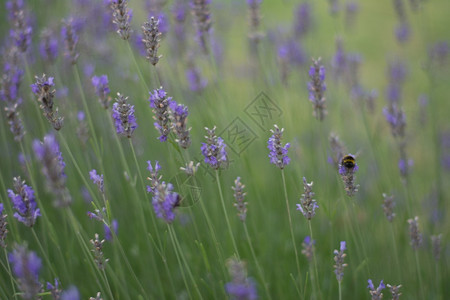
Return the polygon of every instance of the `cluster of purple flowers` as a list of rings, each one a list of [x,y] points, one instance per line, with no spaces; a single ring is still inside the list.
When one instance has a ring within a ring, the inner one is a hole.
[[[150,99],[149,97],[150,106],[153,110],[155,116],[153,117],[155,121],[154,126],[159,131],[160,135],[159,140],[163,142],[167,141],[167,138],[170,132],[170,128],[169,109],[172,101],[172,97],[168,97],[164,89],[161,87],[158,89],[153,91],[153,93],[150,92]]]
[[[58,39],[55,37],[55,33],[49,29],[44,29],[46,30],[43,30],[40,36],[41,40],[40,39],[39,50],[41,56],[46,62],[51,63],[51,64],[55,62],[57,58],[59,49]]]
[[[379,285],[375,290],[375,287],[371,279],[369,279],[367,288],[371,289],[370,290],[369,292],[372,300],[380,300],[384,297],[383,296],[382,290],[386,287],[382,280],[381,280]]]
[[[278,126],[274,124],[274,129],[271,129],[272,135],[268,140],[268,146],[267,146],[270,151],[269,155],[270,163],[274,164],[281,169],[285,169],[283,168],[290,163],[290,159],[287,154],[288,154],[288,150],[290,146],[290,143],[286,143],[283,147],[281,142],[284,130],[284,127],[280,130]]]
[[[190,145],[191,141],[189,133],[191,128],[187,128],[187,118],[189,114],[187,106],[181,104],[177,104],[174,100],[169,104],[170,112],[169,116],[172,124],[172,129],[177,137],[175,140],[183,149],[187,149]]]
[[[159,61],[162,56],[157,54],[158,49],[160,46],[160,39],[161,33],[159,30],[160,19],[156,19],[152,16],[149,22],[145,22],[142,27],[143,35],[142,41],[145,46],[146,52],[146,58],[151,64],[155,66]]]
[[[228,157],[226,149],[226,145],[223,139],[215,134],[216,127],[215,126],[211,129],[205,127],[207,134],[205,137],[206,139],[206,143],[202,143],[201,150],[202,154],[204,157],[204,162],[209,165],[215,170],[229,166],[228,165]]]
[[[124,96],[118,92],[117,96],[116,101],[113,105],[112,112],[112,117],[114,120],[117,134],[131,138],[135,130],[138,126],[136,121],[134,105],[127,103],[129,98]]]
[[[111,8],[113,12],[113,22],[116,26],[117,30],[116,31],[123,40],[128,40],[130,36],[132,30],[130,26],[130,22],[132,17],[132,11],[127,8],[128,2],[127,0],[111,0],[110,2]]]
[[[8,195],[12,202],[15,210],[14,217],[19,221],[31,228],[35,223],[38,216],[41,216],[39,207],[37,209],[37,204],[35,199],[34,190],[29,186],[25,184],[25,181],[22,181],[20,177],[15,177],[13,180],[14,191],[8,188]]]
[[[90,178],[93,182],[95,184],[96,184],[99,190],[103,195],[104,191],[104,185],[103,174],[99,175],[95,169],[94,169],[89,172]]]
[[[95,91],[99,98],[99,100],[102,105],[105,109],[108,109],[109,105],[110,100],[111,102],[111,97],[109,96],[110,92],[108,79],[107,75],[103,75],[99,76],[94,76],[91,81],[95,89]]]
[[[33,30],[30,24],[30,19],[26,15],[24,4],[24,1],[6,1],[6,7],[8,11],[8,16],[11,23],[10,36],[13,40],[16,46],[22,53],[26,52],[29,47],[31,43],[31,37]]]
[[[57,141],[53,134],[49,134],[44,137],[43,142],[36,140],[33,143],[33,149],[36,156],[43,166],[41,170],[47,180],[48,189],[55,195],[54,205],[60,207],[68,206],[73,201],[66,187],[66,175],[64,172],[65,164]]]
[[[155,163],[155,167],[152,166],[151,161],[147,161],[148,165],[148,169],[150,172],[150,177],[148,177],[151,185],[147,187],[147,192],[152,194],[152,203],[155,213],[157,217],[163,219],[168,223],[172,223],[175,219],[175,215],[174,208],[180,205],[181,198],[179,194],[173,191],[173,185],[170,183],[166,183],[163,181],[161,181],[162,176],[158,174],[161,168],[161,167],[157,161]]]

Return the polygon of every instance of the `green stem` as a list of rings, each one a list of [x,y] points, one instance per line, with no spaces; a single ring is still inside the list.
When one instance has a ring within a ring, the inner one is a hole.
[[[402,282],[401,278],[401,274],[400,270],[401,270],[398,253],[397,246],[394,229],[393,225],[390,221],[391,234],[394,251],[395,258],[397,266],[397,271],[398,281],[401,282]]]
[[[46,262],[46,263],[50,269],[54,277],[56,278],[58,277],[57,274],[54,269],[47,255],[47,251],[44,251],[44,250],[40,241],[35,231],[34,227],[32,227],[31,230],[34,237],[43,255]]]
[[[186,277],[184,272],[183,265],[181,261],[180,254],[178,250],[177,244],[176,244],[173,232],[170,224],[168,224],[168,227],[169,235],[171,239],[174,249],[175,254],[179,265],[179,269],[181,273],[186,289],[190,299],[193,299]]]
[[[17,299],[16,288],[15,290],[14,279],[13,274],[12,274],[10,265],[6,248],[4,248],[4,250],[5,258],[9,275],[13,292],[14,294],[14,298]]]
[[[102,273],[104,277],[104,279],[106,283],[106,285],[108,289],[109,294],[111,298],[111,299],[115,299],[114,298],[109,282],[105,271],[103,268]]]
[[[300,285],[300,289],[302,292],[303,288],[301,284],[303,280],[302,279],[299,260],[297,247],[295,242],[295,238],[293,230],[292,221],[291,217],[289,204],[287,190],[286,182],[285,178],[284,169],[281,170],[281,171],[283,186],[284,192],[287,211],[289,223],[291,237],[294,249],[295,256],[297,269]]]
[[[233,233],[228,216],[225,204],[221,186],[219,178],[219,172],[220,171],[216,170],[216,180],[219,192],[221,203],[224,213],[227,225],[231,238],[235,252],[238,258],[240,258],[239,253],[237,247],[236,241],[235,241]]]
[[[315,277],[315,283],[316,295],[319,295],[319,298],[322,299],[321,289],[320,289],[318,273],[317,264],[316,254],[314,250],[313,252],[314,268],[315,274],[314,279]],[[313,233],[312,229],[311,220],[308,221],[309,227],[311,240],[312,244],[314,241],[313,237]]]
[[[338,281],[339,296],[339,300],[342,300],[342,294],[341,285],[341,281]]]
[[[127,43],[129,51],[131,54],[132,59],[134,63],[136,69],[138,73],[138,75],[140,79],[144,84],[147,92],[151,90],[150,89],[146,82],[140,69],[135,56],[133,50],[129,41],[128,39]]]
[[[419,282],[419,290],[420,288],[421,299],[426,299],[424,292],[423,287],[422,277],[420,271],[420,266],[418,252],[419,251],[415,250],[415,257],[417,273],[418,278]]]
[[[267,282],[265,281],[263,271],[257,259],[248,231],[247,227],[245,222],[242,224],[244,225],[244,229],[246,236],[251,252],[252,255],[261,278],[262,283],[263,283],[267,298],[272,299],[268,288]]]

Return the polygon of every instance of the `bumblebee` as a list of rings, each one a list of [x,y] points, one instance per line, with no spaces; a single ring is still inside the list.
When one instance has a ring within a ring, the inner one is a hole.
[[[341,165],[348,169],[350,169],[354,168],[356,164],[355,157],[352,155],[348,154],[343,157],[341,161]]]

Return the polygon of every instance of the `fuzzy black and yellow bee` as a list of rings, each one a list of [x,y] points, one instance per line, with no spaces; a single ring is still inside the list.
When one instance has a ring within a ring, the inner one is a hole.
[[[351,169],[355,167],[356,163],[355,157],[352,155],[348,154],[343,157],[341,161],[341,165],[348,169]]]

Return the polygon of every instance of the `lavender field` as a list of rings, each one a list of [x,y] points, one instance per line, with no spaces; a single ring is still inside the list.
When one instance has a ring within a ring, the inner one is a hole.
[[[450,67],[449,0],[342,1],[280,0],[5,0],[0,2],[0,69],[0,299],[370,299],[450,299],[450,208]]]

